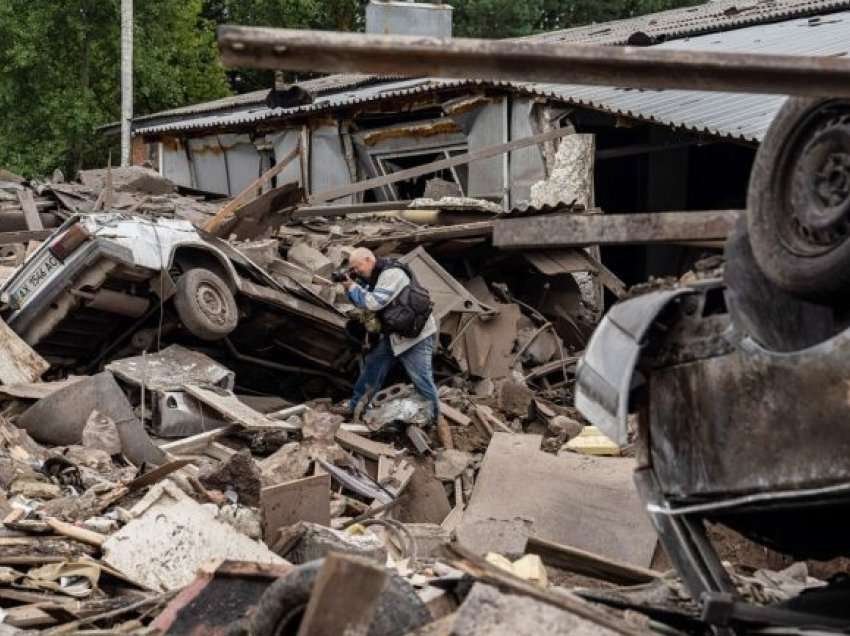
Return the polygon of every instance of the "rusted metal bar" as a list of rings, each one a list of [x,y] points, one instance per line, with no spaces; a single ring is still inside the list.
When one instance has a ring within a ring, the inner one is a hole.
[[[451,40],[405,36],[391,36],[230,26],[221,26],[217,32],[223,61],[228,66],[330,72],[363,72],[376,74],[597,85],[639,88],[661,88],[819,96],[850,97],[850,59],[835,57],[789,56],[645,48],[563,44],[532,41],[512,41],[456,38]]]
[[[745,210],[717,210],[626,214],[555,214],[521,217],[496,221],[493,233],[493,243],[496,247],[509,249],[571,247],[582,247],[594,245],[642,244],[696,241],[725,238],[731,232],[739,218],[745,214]]]

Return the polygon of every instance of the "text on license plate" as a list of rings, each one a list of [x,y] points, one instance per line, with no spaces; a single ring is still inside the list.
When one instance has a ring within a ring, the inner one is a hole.
[[[48,252],[47,258],[39,264],[37,268],[31,272],[15,290],[10,293],[10,302],[13,307],[20,308],[29,296],[41,286],[47,279],[52,271],[61,265],[61,262],[52,254]]]

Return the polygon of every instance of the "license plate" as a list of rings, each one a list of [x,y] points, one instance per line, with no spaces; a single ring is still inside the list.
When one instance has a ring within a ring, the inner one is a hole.
[[[10,304],[15,308],[20,308],[33,293],[42,286],[49,277],[50,273],[63,264],[51,253],[47,251],[47,256],[33,271],[26,275],[23,281],[15,290],[10,293]]]

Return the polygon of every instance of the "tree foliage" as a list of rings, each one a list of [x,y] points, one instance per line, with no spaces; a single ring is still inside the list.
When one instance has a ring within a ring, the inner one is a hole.
[[[0,127],[0,166],[27,175],[44,175],[59,167],[72,174],[83,165],[104,165],[106,141],[94,129],[119,118],[120,109],[120,0],[0,0]],[[363,30],[366,0],[139,0],[135,2],[135,111],[136,116],[222,96],[233,90],[239,92],[272,86],[270,72],[248,70],[224,71],[219,62],[215,41],[215,26],[226,23],[312,29]],[[684,5],[698,4],[701,0],[447,0],[454,8],[454,35],[491,38],[512,37],[643,14]]]
[[[0,0],[0,119],[0,166],[27,175],[44,175],[59,167],[72,174],[83,165],[104,165],[106,143],[94,128],[119,119],[120,109],[120,0]],[[135,108],[137,115],[226,95],[230,91],[215,48],[214,24],[201,16],[202,0],[146,0],[135,3]]]

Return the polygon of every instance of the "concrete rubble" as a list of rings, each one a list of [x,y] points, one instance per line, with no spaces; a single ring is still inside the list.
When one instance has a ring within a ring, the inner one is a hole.
[[[191,603],[215,593],[229,598],[220,616],[234,632],[273,614],[283,589],[314,617],[340,588],[352,597],[338,611],[350,611],[375,634],[646,634],[661,611],[646,600],[607,602],[603,593],[618,584],[660,585],[692,618],[697,606],[672,574],[663,574],[656,533],[631,482],[637,459],[587,423],[573,406],[576,365],[593,325],[594,273],[532,267],[532,259],[436,234],[402,214],[382,213],[296,219],[237,216],[239,239],[226,231],[202,234],[226,263],[194,253],[176,267],[235,276],[237,325],[225,335],[198,335],[175,307],[181,282],[166,268],[147,281],[135,273],[118,296],[77,293],[58,320],[45,319],[35,330],[22,330],[16,348],[0,352],[9,373],[0,386],[0,629],[113,629],[118,633],[187,633],[176,627],[203,620]],[[327,280],[357,245],[404,259],[432,294],[440,324],[435,366],[442,408],[439,425],[428,429],[425,405],[399,369],[349,417],[334,414],[330,408],[349,394],[360,356],[374,339],[339,287]],[[80,183],[0,182],[0,193],[31,189],[44,225],[39,241],[68,219],[110,213],[140,225],[187,220],[180,233],[207,227],[226,203],[180,190],[150,170],[84,171]],[[729,569],[760,604],[776,601],[785,590],[814,588],[823,582],[798,572],[742,574]],[[490,202],[448,197],[416,201],[412,207],[496,216],[502,210]],[[69,321],[103,321],[96,347],[55,338]],[[575,181],[565,168],[531,190],[545,205],[565,191],[559,180]],[[23,245],[2,257],[5,276],[39,257],[37,247]],[[389,601],[407,627],[398,632],[380,612]],[[13,335],[16,323],[6,288],[1,314]],[[89,287],[123,279],[103,270],[89,280]],[[286,218],[298,204],[274,212]]]

